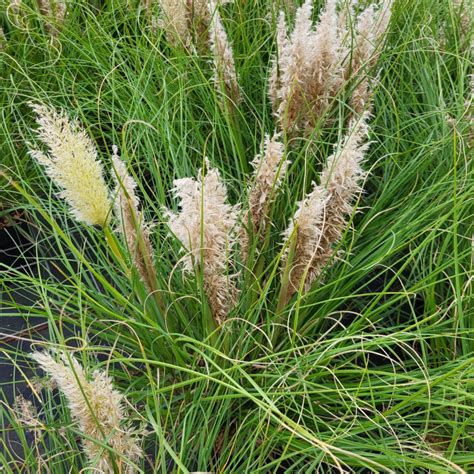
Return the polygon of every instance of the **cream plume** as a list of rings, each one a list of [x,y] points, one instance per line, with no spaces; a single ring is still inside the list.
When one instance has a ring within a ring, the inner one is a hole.
[[[55,380],[59,389],[66,397],[72,417],[78,424],[81,432],[92,439],[83,439],[83,448],[91,465],[100,472],[107,474],[114,474],[114,463],[121,472],[131,474],[136,472],[131,463],[136,463],[143,455],[142,451],[138,444],[138,434],[124,423],[125,414],[124,405],[124,396],[113,388],[111,378],[104,373],[96,370],[89,381],[84,370],[73,356],[62,352],[58,354],[60,361],[56,361],[51,354],[44,352],[35,352],[30,355],[48,375]],[[107,449],[101,446],[98,442],[109,446],[119,454],[110,455]]]
[[[166,31],[167,35],[168,41],[175,46],[182,44],[186,47],[189,45],[191,39],[188,22],[189,16],[187,5],[187,0],[159,0],[162,15],[160,19],[160,26]]]
[[[249,190],[248,199],[249,208],[243,219],[243,225],[241,236],[242,257],[244,262],[247,260],[250,240],[249,233],[253,235],[258,234],[263,232],[268,222],[269,216],[269,208],[277,193],[287,169],[289,162],[283,159],[284,155],[284,147],[283,143],[279,141],[279,135],[275,134],[271,139],[267,136],[265,140],[263,153],[256,156],[252,163],[254,169],[252,185]]]
[[[211,9],[210,32],[210,39],[211,49],[214,57],[215,73],[214,79],[218,92],[224,92],[226,96],[236,103],[240,101],[240,95],[234,61],[233,51],[222,23],[220,15],[215,2],[211,0],[209,4]]]
[[[343,64],[347,52],[343,44],[347,31],[341,29],[339,18],[336,9],[336,0],[329,0],[320,16],[319,22],[314,30],[312,23],[312,0],[306,0],[296,13],[295,26],[290,38],[286,38],[284,18],[281,13],[278,25],[278,60],[274,63],[270,83],[270,94],[274,108],[274,112],[283,130],[288,131],[311,129],[326,111],[329,104],[342,87],[344,71]]]
[[[337,146],[335,152],[328,159],[326,164],[321,173],[320,185],[315,185],[312,191],[300,204],[291,224],[285,234],[288,248],[291,244],[288,240],[293,234],[296,241],[294,256],[291,262],[290,284],[288,290],[287,299],[298,290],[304,277],[304,291],[308,291],[315,279],[319,277],[333,254],[333,247],[340,239],[347,225],[346,216],[352,214],[354,198],[362,191],[360,184],[365,174],[361,166],[368,146],[365,140],[368,134],[368,115],[366,112],[360,120],[352,120],[349,128],[349,132]],[[286,265],[288,258],[288,250],[283,259],[283,264]]]
[[[57,0],[54,4],[54,11],[55,19],[57,23],[62,24],[66,16],[67,10],[67,5],[65,0]]]
[[[51,18],[53,14],[51,2],[51,0],[39,0],[37,1],[39,10],[41,14],[42,15],[48,18]]]
[[[63,22],[65,18],[66,14],[66,4],[64,0],[38,0],[38,5],[40,13],[44,16],[45,20],[45,28],[48,33],[52,36],[57,36],[58,32],[58,28]]]
[[[150,239],[149,230],[145,223],[143,214],[139,209],[139,200],[135,193],[136,185],[135,181],[126,170],[126,166],[117,154],[117,147],[113,146],[113,152],[112,161],[115,172],[115,178],[116,186],[114,195],[115,197],[115,213],[119,224],[119,228],[123,235],[134,264],[139,274],[150,293],[154,290],[157,277],[155,267],[153,263],[153,257],[154,253]]]
[[[210,5],[208,0],[160,0],[162,16],[156,25],[166,30],[169,41],[175,45],[182,44],[187,48],[190,44],[195,32],[195,46],[208,49],[209,43],[209,35],[208,30],[211,19]],[[151,16],[152,5],[150,0],[144,0],[144,8]],[[221,5],[234,2],[232,0],[222,0],[218,2]]]
[[[42,104],[31,104],[32,109],[37,113],[37,123],[39,127],[36,131],[38,138],[47,146],[49,154],[47,155],[38,150],[31,150],[30,154],[44,166],[48,175],[63,191],[59,194],[70,206],[75,218],[88,224],[105,226],[108,219],[109,210],[111,206],[108,195],[108,191],[104,180],[102,167],[97,158],[97,152],[91,139],[76,121],[70,121],[64,111],[57,111]]]
[[[281,263],[283,270],[290,263],[291,267],[289,277],[289,283],[285,297],[286,302],[299,288],[304,277],[305,279],[304,289],[315,279],[313,267],[316,253],[319,247],[322,236],[325,206],[327,202],[327,192],[322,188],[314,183],[312,191],[300,202],[289,226],[284,234],[285,253],[283,254]],[[290,250],[294,241],[294,249],[291,262],[288,261],[291,253]]]
[[[373,5],[371,5],[361,12],[357,19],[354,42],[355,46],[353,50],[350,65],[350,74],[355,78],[356,84],[352,93],[351,100],[351,105],[357,114],[361,114],[366,110],[370,111],[372,98],[372,90],[369,78],[366,69],[374,66],[376,62],[380,49],[379,47],[383,41],[389,24],[391,14],[392,0],[385,0],[377,11]]]
[[[346,216],[353,214],[353,201],[362,191],[360,184],[366,174],[362,168],[364,157],[369,145],[366,141],[369,131],[368,122],[369,114],[365,113],[361,118],[353,119],[349,125],[349,131],[342,141],[337,145],[334,153],[328,158],[327,163],[321,174],[321,185],[328,193],[328,200],[326,205],[322,237],[312,264],[313,279],[321,274],[333,252],[333,246],[340,240],[347,225]],[[312,284],[312,280],[307,283]]]
[[[177,214],[167,210],[170,229],[179,240],[188,253],[183,260],[185,271],[189,272],[196,268],[202,271],[205,291],[215,320],[220,324],[226,317],[235,299],[236,293],[235,284],[227,274],[228,260],[235,242],[234,230],[237,218],[237,208],[227,203],[227,190],[225,185],[221,180],[218,170],[206,164],[207,172],[204,177],[200,171],[198,179],[186,178],[175,180],[173,192],[178,200],[181,211]]]
[[[288,65],[284,63],[289,60],[288,52],[289,48],[288,43],[287,29],[284,12],[280,10],[277,26],[277,56],[272,59],[272,65],[269,83],[269,94],[272,107],[274,111],[278,110],[280,102],[279,92],[281,87],[280,67],[287,69]]]

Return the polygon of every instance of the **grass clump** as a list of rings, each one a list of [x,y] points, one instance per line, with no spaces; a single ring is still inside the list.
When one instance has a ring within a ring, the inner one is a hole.
[[[44,14],[34,2],[6,3],[1,18],[5,38],[1,53],[0,106],[2,117],[2,213],[22,209],[25,235],[36,245],[23,267],[0,263],[2,294],[30,289],[35,304],[3,301],[2,319],[21,313],[31,321],[41,317],[49,325],[48,339],[30,337],[28,351],[4,344],[3,353],[27,379],[34,406],[22,399],[0,405],[4,437],[0,460],[6,472],[47,469],[59,473],[96,468],[108,472],[469,472],[473,469],[472,206],[470,39],[462,4],[427,0],[362,3],[352,7],[343,2],[305,2],[297,9],[289,2],[215,2],[202,14],[203,22],[186,21],[186,33],[170,30],[170,17],[151,3],[112,1],[70,3],[60,21]],[[43,118],[48,111],[58,127],[40,164],[46,163],[50,181],[27,150],[48,139],[28,105],[33,101]],[[54,170],[60,156],[85,180],[93,174],[96,184],[64,179]],[[102,421],[102,401],[111,399],[118,412],[112,423]],[[34,362],[29,351],[50,376],[41,381],[26,376]],[[91,208],[92,188],[101,218],[83,218]],[[313,62],[297,60],[310,55],[312,43],[319,48]],[[71,388],[86,426],[71,403]],[[12,435],[19,441],[20,451],[11,449]],[[384,8],[390,8],[391,18],[380,17]],[[94,385],[107,394],[103,400]]]

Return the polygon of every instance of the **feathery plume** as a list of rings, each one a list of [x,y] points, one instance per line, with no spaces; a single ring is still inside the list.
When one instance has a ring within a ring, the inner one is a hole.
[[[39,127],[36,132],[38,137],[48,148],[48,155],[38,150],[30,150],[30,154],[40,163],[45,166],[46,173],[62,190],[60,196],[66,200],[70,206],[74,217],[78,220],[88,224],[106,226],[110,207],[107,188],[104,180],[102,167],[97,158],[97,152],[91,139],[75,120],[70,121],[64,111],[57,111],[42,104],[30,104],[37,116],[36,120]]]
[[[277,26],[277,55],[272,60],[272,65],[269,83],[269,97],[274,111],[278,110],[280,102],[279,93],[281,86],[280,71],[280,67],[286,68],[289,66],[283,62],[287,62],[289,58],[287,53],[289,49],[286,23],[284,11],[280,11]]]
[[[114,208],[117,219],[119,223],[119,228],[123,235],[126,242],[134,264],[139,274],[150,293],[155,289],[155,283],[157,279],[156,271],[153,262],[153,257],[154,253],[150,239],[149,230],[144,221],[143,213],[139,209],[139,200],[135,193],[136,183],[127,171],[125,165],[117,154],[118,150],[114,144],[112,159],[115,175],[116,188],[114,193],[115,199],[115,204]]]
[[[39,10],[45,21],[45,28],[49,35],[53,37],[57,36],[59,32],[58,27],[63,23],[66,13],[66,5],[64,0],[38,0],[38,4]]]
[[[365,175],[361,166],[368,144],[364,142],[368,134],[368,113],[365,113],[359,121],[352,120],[349,127],[349,132],[337,146],[335,152],[328,158],[326,166],[322,169],[320,185],[314,185],[313,190],[300,204],[291,224],[285,233],[286,243],[292,235],[296,242],[294,256],[291,262],[290,282],[286,302],[298,290],[304,277],[304,291],[308,291],[314,281],[323,271],[333,253],[333,246],[340,240],[347,223],[345,217],[353,212],[353,200],[361,191],[360,182]],[[288,250],[283,259],[283,265],[288,264]]]
[[[174,45],[182,44],[186,47],[189,47],[194,35],[194,45],[204,50],[209,48],[209,35],[208,30],[211,19],[209,0],[160,0],[162,16],[157,22],[152,16],[152,29],[156,30],[157,26],[167,30],[168,40]],[[151,15],[152,7],[151,0],[143,0],[143,7],[148,14]],[[232,0],[223,0],[219,1],[221,5],[234,2]]]
[[[188,0],[188,6],[189,26],[190,32],[194,32],[194,45],[200,50],[207,52],[210,46],[210,41],[209,28],[211,21],[211,5],[209,0]],[[233,0],[219,0],[219,6],[233,2]]]
[[[49,18],[53,16],[52,15],[51,0],[37,0],[39,10],[41,14],[42,15]]]
[[[209,5],[212,9],[210,24],[210,39],[211,49],[214,57],[215,71],[215,75],[214,79],[218,92],[222,92],[236,103],[240,102],[240,93],[235,68],[233,51],[222,23],[220,15],[217,8],[217,4],[211,0]]]
[[[211,18],[211,14],[209,6],[209,0],[188,0],[188,10],[190,34],[194,33],[194,43],[196,47],[204,52],[207,52],[209,48],[209,42],[210,40],[208,31]]]
[[[385,0],[378,11],[371,5],[361,12],[357,19],[355,30],[354,46],[350,63],[350,73],[356,79],[357,83],[352,93],[351,100],[352,107],[356,113],[360,115],[366,110],[370,110],[372,98],[372,90],[369,78],[365,70],[374,66],[378,57],[379,47],[382,42],[387,30],[390,19],[391,13],[392,0]],[[348,70],[345,74],[349,74]]]
[[[242,257],[244,262],[247,260],[249,248],[250,234],[259,233],[263,232],[268,222],[269,216],[269,207],[273,201],[279,188],[288,166],[289,162],[283,159],[284,155],[284,147],[283,143],[279,141],[279,134],[274,134],[273,138],[265,137],[264,152],[256,156],[252,163],[254,169],[253,180],[248,196],[249,208],[244,217],[241,238]]]
[[[344,71],[343,64],[347,52],[342,40],[347,34],[347,30],[342,30],[336,9],[336,0],[329,0],[320,16],[319,22],[314,30],[312,23],[312,0],[306,0],[296,13],[295,26],[290,38],[286,38],[284,18],[281,13],[278,25],[278,60],[273,66],[270,94],[276,116],[283,130],[289,132],[297,130],[311,130],[327,109],[331,101],[342,88]]]
[[[170,229],[179,240],[188,253],[183,262],[185,271],[189,272],[199,268],[203,275],[204,287],[214,318],[219,325],[225,319],[236,297],[236,291],[235,284],[230,276],[226,275],[228,256],[234,245],[235,241],[234,230],[237,218],[237,208],[227,203],[227,190],[225,185],[221,180],[218,170],[206,164],[207,171],[204,177],[201,170],[198,179],[186,178],[175,180],[173,192],[178,200],[181,211],[177,214],[167,211]]]
[[[364,157],[369,145],[366,141],[369,130],[367,122],[370,115],[366,111],[361,118],[351,120],[347,134],[337,146],[335,152],[328,158],[327,163],[321,174],[321,186],[328,192],[328,200],[325,207],[324,222],[320,242],[312,266],[313,279],[320,275],[332,254],[333,247],[341,238],[347,224],[346,216],[353,214],[353,201],[362,191],[360,184],[366,174],[362,168]]]
[[[125,414],[124,405],[124,396],[113,388],[111,378],[104,373],[99,371],[94,372],[89,380],[84,369],[74,357],[63,352],[58,353],[59,361],[55,360],[50,353],[43,352],[35,352],[30,355],[48,375],[56,381],[58,387],[66,398],[73,418],[78,424],[82,433],[91,438],[83,440],[83,449],[91,465],[104,474],[114,474],[114,463],[106,448],[94,441],[108,445],[120,455],[120,459],[115,459],[115,463],[118,467],[120,472],[131,474],[135,471],[131,463],[137,462],[142,456],[142,451],[138,444],[138,434],[124,423]]]
[[[54,3],[54,14],[56,23],[60,25],[63,23],[66,16],[67,10],[67,5],[65,1],[63,0],[56,0]]]
[[[187,4],[187,0],[160,0],[161,11],[162,15],[160,19],[160,26],[166,31],[167,35],[168,41],[175,46],[181,45],[188,46],[191,40],[188,23],[189,19]]]
[[[286,302],[299,289],[303,278],[306,276],[305,281],[305,289],[314,279],[313,262],[322,237],[322,232],[324,216],[325,206],[327,202],[327,194],[325,190],[313,182],[313,190],[300,202],[289,226],[284,233],[284,243],[286,246],[285,252],[282,257],[281,263],[284,270],[290,262],[291,266],[289,277],[289,283],[285,297]],[[294,248],[293,255],[289,263],[291,245],[294,238]]]

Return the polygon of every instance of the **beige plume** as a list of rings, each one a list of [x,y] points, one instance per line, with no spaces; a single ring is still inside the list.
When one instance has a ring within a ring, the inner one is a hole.
[[[167,212],[170,230],[179,239],[187,253],[183,261],[185,271],[191,272],[194,268],[202,271],[205,291],[215,320],[220,323],[225,319],[236,297],[236,290],[234,281],[227,273],[230,254],[235,242],[234,230],[236,225],[237,215],[237,208],[227,203],[227,190],[220,177],[218,170],[207,165],[207,171],[205,175],[200,171],[198,179],[186,178],[175,180],[173,192],[178,200],[181,209],[179,213]]]
[[[326,111],[328,106],[344,84],[344,59],[347,53],[343,40],[347,33],[346,29],[342,31],[336,7],[336,0],[328,0],[315,29],[312,22],[312,0],[306,0],[297,11],[294,29],[289,38],[286,34],[286,27],[283,14],[280,14],[277,31],[278,43],[278,58],[274,61],[270,81],[270,94],[275,114],[282,129],[288,132],[312,129]]]
[[[244,214],[241,236],[242,259],[245,262],[248,256],[250,240],[250,235],[254,235],[261,234],[265,229],[267,225],[269,217],[269,207],[275,198],[287,169],[289,162],[284,159],[284,145],[279,139],[279,135],[275,134],[271,139],[267,136],[265,140],[263,153],[256,156],[252,163],[254,170],[252,182],[248,195],[248,202],[249,210]]]
[[[57,353],[59,362],[50,354],[46,352],[34,352],[31,356],[39,365],[56,383],[60,391],[64,394],[73,418],[78,424],[81,432],[91,439],[84,438],[83,447],[91,465],[96,469],[105,474],[114,474],[114,463],[121,472],[129,474],[136,472],[132,465],[144,455],[138,444],[138,434],[125,424],[124,396],[113,387],[111,378],[104,373],[96,370],[90,379],[82,367],[73,356],[64,352]],[[97,442],[110,446],[117,454],[112,454]]]
[[[212,1],[210,3],[211,12],[210,29],[210,38],[211,50],[214,56],[215,74],[214,79],[218,92],[224,92],[226,97],[230,98],[234,103],[238,103],[241,99],[234,62],[234,56],[233,51],[222,22],[216,3]]]
[[[149,233],[149,228],[145,223],[143,214],[139,209],[139,200],[135,193],[136,183],[127,171],[126,166],[117,154],[117,147],[113,146],[113,152],[112,161],[115,172],[116,189],[114,194],[115,198],[115,212],[119,225],[119,229],[122,233],[126,242],[134,264],[139,274],[146,286],[149,292],[155,291],[157,277],[155,267],[153,262],[154,258],[154,254]]]
[[[370,111],[373,93],[372,89],[371,80],[367,70],[375,65],[380,51],[380,47],[385,37],[387,31],[391,13],[392,0],[385,0],[377,10],[373,4],[369,6],[361,12],[357,19],[355,30],[354,46],[351,57],[350,66],[350,72],[355,81],[355,86],[352,92],[351,101],[351,105],[355,112],[360,115],[365,111]],[[350,73],[346,72],[346,76]]]
[[[327,163],[321,174],[320,185],[314,185],[312,192],[300,203],[289,227],[285,233],[285,241],[287,250],[282,261],[284,268],[288,263],[289,249],[294,241],[294,253],[290,262],[291,267],[289,284],[286,301],[299,289],[304,277],[303,290],[308,291],[315,279],[321,275],[333,253],[334,246],[340,239],[347,225],[346,216],[353,212],[353,201],[362,190],[360,184],[365,174],[361,166],[363,162],[368,145],[365,141],[368,134],[367,113],[359,120],[353,120],[350,125],[348,133],[336,147],[335,152],[328,158]]]

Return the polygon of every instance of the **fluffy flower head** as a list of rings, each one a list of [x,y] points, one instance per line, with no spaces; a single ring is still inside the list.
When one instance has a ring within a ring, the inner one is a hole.
[[[187,253],[183,261],[185,271],[190,271],[194,268],[199,268],[203,271],[204,287],[216,322],[221,322],[227,314],[236,294],[234,283],[226,273],[230,253],[235,242],[234,230],[237,218],[237,208],[227,203],[227,189],[221,179],[217,169],[211,168],[207,165],[207,172],[204,176],[201,169],[198,179],[186,178],[175,180],[173,192],[178,200],[181,210],[178,214],[167,211],[170,229],[181,242]]]
[[[80,429],[86,435],[109,445],[121,455],[120,460],[116,460],[116,464],[125,463],[122,467],[122,472],[132,474],[134,471],[132,467],[126,460],[134,462],[141,458],[142,452],[137,443],[137,436],[131,429],[123,425],[124,416],[123,395],[113,388],[111,378],[101,371],[95,371],[90,381],[84,370],[74,357],[63,352],[59,353],[59,363],[51,354],[44,352],[34,352],[31,356],[40,366],[47,373],[53,378],[59,388],[66,398],[73,418],[78,422]],[[114,473],[114,465],[106,450],[92,440],[85,439],[83,443],[85,452],[92,464],[104,474]]]
[[[30,154],[44,166],[48,175],[62,190],[60,195],[70,206],[75,218],[90,225],[103,225],[107,223],[110,207],[107,187],[104,180],[102,167],[97,158],[97,152],[91,139],[76,121],[71,121],[66,115],[64,111],[58,111],[41,104],[32,104],[32,109],[36,112],[38,128],[36,132],[38,137],[46,146],[48,150],[47,154],[37,150],[31,150]]]

